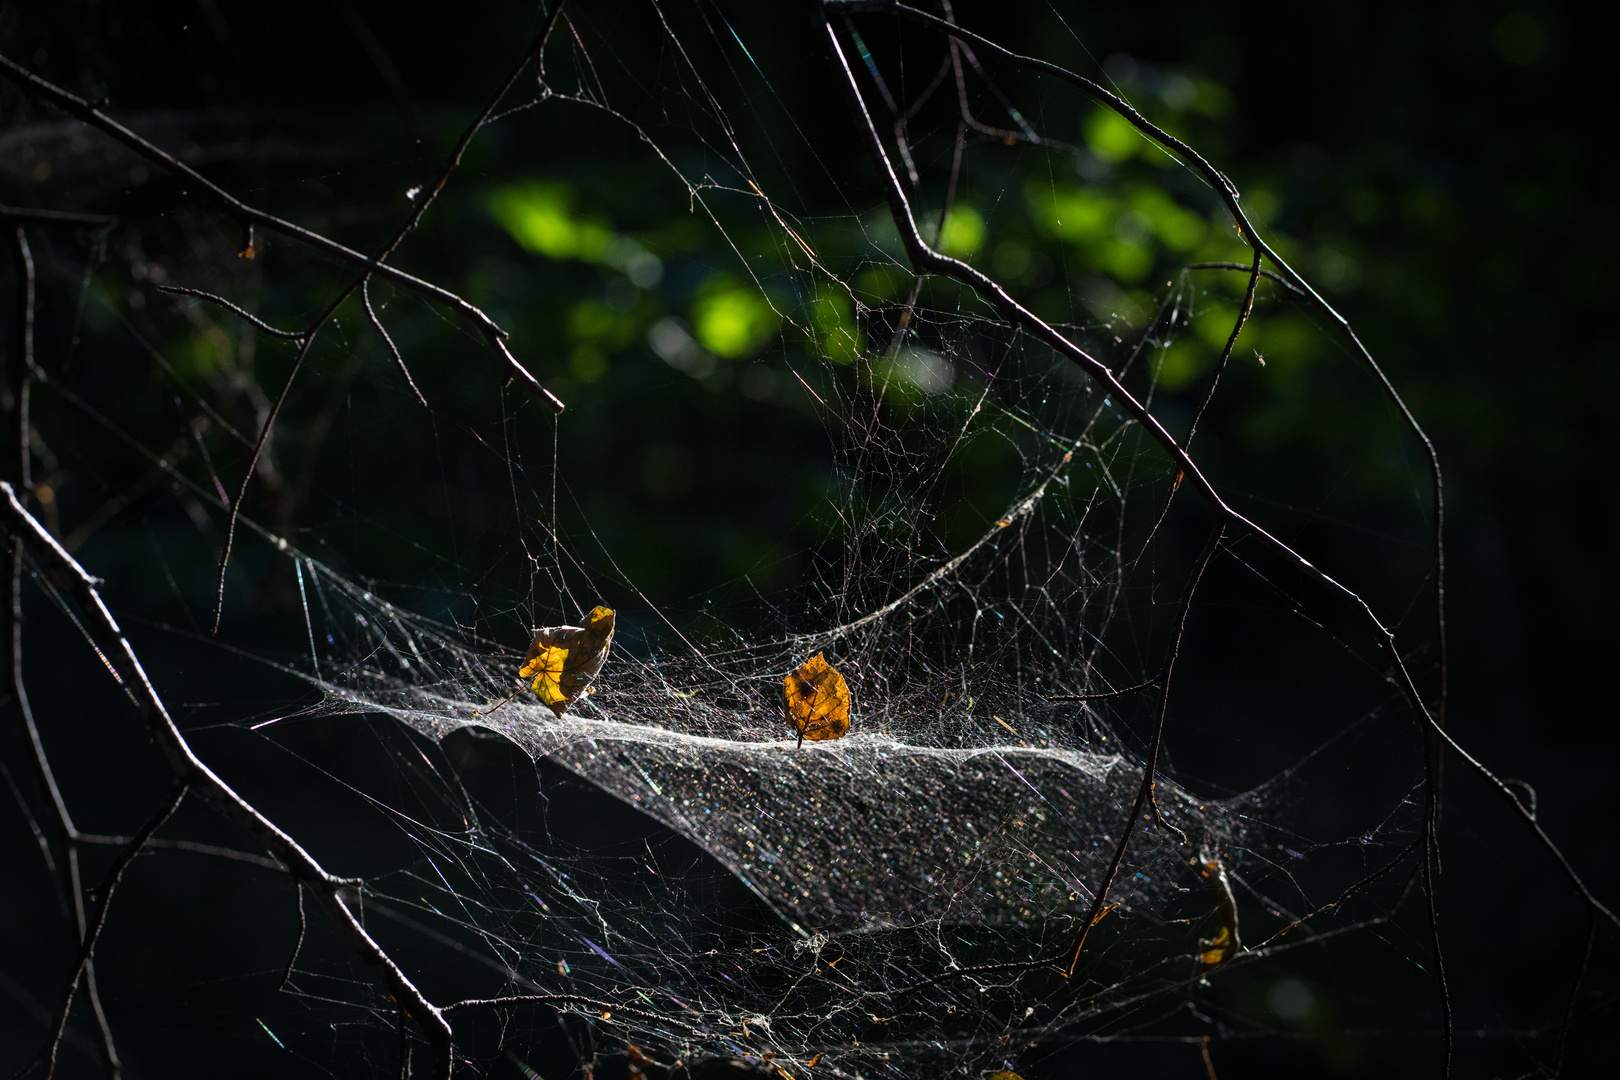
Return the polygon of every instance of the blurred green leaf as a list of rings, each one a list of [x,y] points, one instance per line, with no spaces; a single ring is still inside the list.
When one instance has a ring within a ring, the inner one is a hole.
[[[572,258],[593,262],[605,262],[615,237],[611,229],[600,223],[582,220],[572,213],[572,190],[561,183],[528,183],[499,189],[490,196],[488,206],[496,221],[526,250],[557,260]]]
[[[692,323],[697,340],[714,354],[730,359],[740,359],[757,351],[774,335],[779,324],[779,318],[757,289],[745,287],[725,276],[711,279],[700,292],[692,307]]]
[[[1084,137],[1091,150],[1100,158],[1105,161],[1117,164],[1128,160],[1147,145],[1143,136],[1124,118],[1110,109],[1099,106],[1093,110],[1084,125]]]
[[[970,205],[959,202],[952,207],[941,228],[939,238],[939,248],[945,254],[960,258],[969,258],[978,252],[983,244],[986,232],[986,224],[982,215]]]

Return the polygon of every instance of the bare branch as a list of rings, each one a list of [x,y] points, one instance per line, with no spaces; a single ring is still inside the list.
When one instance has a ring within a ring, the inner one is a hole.
[[[1435,446],[1383,370],[1345,318],[1263,240],[1240,205],[1238,191],[1228,178],[1186,143],[1153,124],[1127,102],[1094,81],[1050,62],[1019,54],[947,20],[894,0],[819,0],[823,10],[850,12],[887,12],[935,29],[954,39],[974,45],[1005,62],[1056,77],[1073,86],[1120,115],[1145,136],[1166,149],[1198,173],[1222,200],[1245,242],[1279,270],[1289,283],[1308,296],[1339,329],[1404,419],[1409,431],[1423,445],[1431,468],[1435,598],[1439,661],[1438,725],[1445,727],[1449,661],[1444,612],[1445,562],[1443,536],[1444,507],[1442,474]],[[860,96],[829,21],[825,28],[856,99]],[[916,264],[910,235],[902,228],[902,239]],[[969,283],[984,296],[984,290],[977,284]],[[1067,349],[1059,350],[1079,362]],[[860,113],[865,116],[864,102],[859,104]]]
[[[1151,803],[1154,820],[1178,834],[1184,845],[1188,839],[1180,829],[1164,821],[1159,814],[1154,794],[1158,756],[1162,746],[1171,677],[1180,649],[1195,593],[1209,564],[1219,549],[1225,526],[1217,524],[1187,579],[1176,625],[1167,649],[1160,681],[1158,706],[1154,730],[1149,742],[1141,780],[1129,815],[1124,824],[1110,864],[1094,893],[1092,904],[1075,938],[1065,975],[1072,976],[1091,928],[1099,921],[1105,910],[1106,899],[1146,804]]]
[[[307,336],[307,331],[289,331],[276,328],[232,302],[212,293],[188,287],[171,285],[158,285],[158,290],[165,293],[188,296],[213,303],[226,309],[262,331],[275,337],[302,342]]]
[[[457,294],[347,247],[327,237],[242,202],[183,162],[106,115],[95,105],[42,79],[0,54],[0,75],[30,94],[43,99],[84,122],[99,129],[141,156],[180,178],[191,189],[220,205],[228,214],[247,225],[262,227],[293,239],[339,261],[386,278],[456,310],[473,323],[507,363],[511,376],[525,385],[556,411],[562,406],[500,343],[509,335],[484,312]]]
[[[1184,450],[1190,448],[1199,423],[1212,400],[1229,361],[1238,338],[1252,312],[1255,295],[1261,273],[1261,253],[1256,250],[1250,271],[1249,280],[1244,299],[1233,328],[1218,359],[1208,390],[1195,413],[1183,445]]]
[[[1157,677],[1125,688],[1104,692],[1073,694],[1053,695],[1043,699],[1050,702],[1082,701],[1082,702],[1111,699],[1136,693],[1160,685],[1161,677]]]
[[[1252,273],[1252,266],[1235,262],[1215,261],[1188,264],[1186,268],[1191,270],[1216,269],[1241,272],[1247,274]],[[1262,269],[1259,275],[1280,285],[1294,295],[1303,298],[1309,295],[1280,274],[1274,271]]]
[[[168,801],[146,822],[120,854],[96,894],[96,904],[85,933],[80,953],[53,1027],[49,1041],[41,1055],[46,1061],[45,1080],[52,1078],[62,1037],[80,981],[91,961],[115,891],[124,873],[152,836],[172,815],[186,795],[188,786],[183,782],[177,785]]]
[[[23,675],[23,621],[21,601],[23,553],[20,545],[12,544],[5,584],[5,641],[10,649],[4,688],[17,713],[29,743],[36,775],[49,797],[66,859],[65,890],[72,903],[72,912],[79,940],[86,941],[87,927],[78,849],[81,838],[59,787],[39,731]],[[13,403],[8,434],[14,453],[4,470],[24,491],[32,491],[31,406],[32,383],[42,374],[34,356],[34,326],[36,295],[35,262],[22,224],[15,229],[13,251],[22,289],[18,334],[8,374]],[[103,1057],[113,1080],[121,1076],[121,1063],[100,996],[93,960],[85,968],[87,994],[97,1025]],[[53,875],[57,872],[47,839],[41,838],[42,849]]]
[[[362,301],[371,324],[383,340],[402,375],[421,405],[425,408],[429,407],[425,397],[415,383],[401,353],[381,321],[373,306],[369,293],[369,278],[361,285]]]
[[[521,56],[476,119],[467,127],[434,183],[419,196],[416,207],[388,241],[364,265],[364,269],[324,307],[300,337],[300,349],[258,435],[234,502],[229,507],[225,540],[218,565],[213,633],[218,634],[222,620],[226,576],[234,546],[235,534],[246,494],[275,424],[318,333],[352,292],[367,285],[372,274],[388,269],[383,262],[416,227],[447,181],[468,145],[531,60],[536,62],[563,6],[558,3],[532,44]],[[563,404],[532,377],[509,352],[503,332],[485,334],[492,347],[503,356],[514,370],[522,373],[542,400],[555,412],[561,412]],[[407,371],[406,380],[417,390]],[[367,311],[376,321],[367,299]],[[418,389],[418,399],[427,404]]]
[[[295,895],[297,904],[298,922],[299,927],[297,938],[280,982],[277,987],[278,991],[285,989],[290,980],[307,933],[307,916],[304,902],[302,886],[295,881]]]
[[[152,737],[175,776],[224,817],[256,836],[287,868],[294,880],[310,890],[341,936],[369,967],[421,1030],[431,1049],[437,1079],[449,1080],[452,1056],[452,1032],[440,1009],[431,1004],[364,927],[343,894],[354,883],[329,873],[301,845],[232,789],[194,753],[149,680],[133,648],[98,593],[98,581],[70,556],[22,505],[10,483],[0,482],[0,518],[17,543],[28,547],[36,560],[64,578],[83,611],[83,623],[104,658],[139,704]]]

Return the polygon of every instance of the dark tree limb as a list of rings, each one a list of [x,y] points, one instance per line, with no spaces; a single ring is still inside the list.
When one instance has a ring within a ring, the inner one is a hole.
[[[1597,927],[1593,912],[1588,908],[1586,941],[1581,961],[1570,989],[1564,1017],[1560,1025],[1557,1048],[1552,1073],[1553,1080],[1561,1076],[1569,1034],[1576,1020],[1575,1013],[1579,998],[1579,991],[1586,974],[1595,941]]]
[[[1264,941],[1248,950],[1250,955],[1264,955],[1276,941],[1317,916],[1337,909],[1353,896],[1392,871],[1414,853],[1423,844],[1420,836],[1404,848],[1393,858],[1346,889],[1334,900],[1292,921],[1277,931]]]
[[[298,932],[293,949],[277,988],[278,991],[285,989],[289,982],[307,934],[307,917],[302,886],[295,882],[295,893],[298,917]]]
[[[154,851],[161,850],[184,852],[205,855],[230,861],[240,862],[278,872],[285,872],[285,866],[276,860],[263,856],[226,847],[185,840],[153,839],[148,841],[147,848]],[[130,837],[80,833],[77,840],[82,844],[112,846],[119,846],[129,843]]]
[[[1193,270],[1201,270],[1214,269],[1241,272],[1247,274],[1252,273],[1252,267],[1238,262],[1214,261],[1187,264],[1186,269]],[[1302,298],[1307,298],[1308,294],[1301,290],[1280,274],[1274,271],[1262,269],[1259,275],[1280,285],[1292,295]]]
[[[374,308],[369,293],[369,277],[361,286],[362,301],[369,320],[387,347],[393,360],[418,401],[425,408],[429,407],[425,397],[415,383],[401,353]]]
[[[428,1043],[437,1080],[449,1080],[452,1064],[452,1031],[441,1010],[430,1002],[363,926],[344,894],[353,892],[354,881],[331,874],[293,838],[230,787],[197,756],[172,719],[133,648],[97,591],[99,582],[68,554],[21,505],[11,484],[0,482],[0,520],[18,545],[28,548],[35,561],[66,584],[83,611],[82,623],[111,669],[140,707],[151,736],[176,779],[224,817],[256,837],[285,866],[293,880],[311,893],[341,936],[412,1019]]]
[[[1436,787],[1431,773],[1426,779],[1425,787],[1429,805],[1421,838],[1423,853],[1421,864],[1427,917],[1437,990],[1439,995],[1442,1018],[1442,1080],[1449,1080],[1454,1054],[1454,1021],[1439,925],[1437,893],[1438,857],[1436,822],[1437,812],[1433,800]],[[1425,769],[1432,769],[1435,757],[1425,745]]]

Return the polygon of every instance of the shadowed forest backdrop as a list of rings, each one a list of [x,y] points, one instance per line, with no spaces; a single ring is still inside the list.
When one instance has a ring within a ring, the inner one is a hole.
[[[338,572],[391,585],[395,601],[522,649],[531,618],[571,618],[535,579],[548,530],[577,539],[581,600],[648,610],[616,646],[646,656],[679,639],[741,643],[852,617],[888,601],[907,564],[826,556],[845,473],[799,359],[818,354],[832,380],[881,353],[912,282],[810,5],[578,3],[557,26],[546,70],[609,105],[549,100],[485,126],[394,264],[471,300],[511,333],[511,351],[567,408],[555,422],[457,315],[381,279],[369,288],[426,408],[355,300],[318,339],[242,510]],[[1446,473],[1451,732],[1492,769],[1533,789],[1537,816],[1600,898],[1616,898],[1613,683],[1620,345],[1611,315],[1617,223],[1611,148],[1580,117],[1611,106],[1615,12],[1598,5],[984,4],[963,0],[954,18],[997,42],[1104,82],[1227,172],[1258,227],[1350,321],[1434,441]],[[243,544],[228,576],[217,646],[209,635],[225,513],[170,480],[170,464],[231,499],[294,349],[169,286],[223,293],[279,328],[303,326],[353,274],[260,229],[249,261],[238,226],[172,177],[9,84],[0,87],[0,205],[115,216],[112,227],[24,224],[38,279],[32,510],[97,577],[198,753],[340,874],[381,874],[414,856],[391,832],[421,794],[422,740],[325,718],[279,721],[313,699],[308,687],[262,660],[295,666],[309,599],[269,545]],[[368,252],[389,236],[545,17],[536,4],[492,3],[409,13],[365,0],[267,4],[57,2],[0,9],[0,55],[102,108],[247,202]],[[1181,268],[1249,257],[1207,193],[1114,115],[1007,76],[1016,115],[976,83],[972,105],[987,126],[1073,144],[1049,147],[971,130],[943,220],[957,106],[918,113],[917,164],[939,245],[1008,283],[1035,312],[1126,353],[1174,295],[1192,315],[1156,362],[1154,409],[1180,434],[1194,413],[1242,300],[1246,274]],[[1194,455],[1236,507],[1348,579],[1391,621],[1428,694],[1435,683],[1424,460],[1324,324],[1262,282],[1263,320],[1241,338]],[[1418,742],[1388,684],[1329,618],[1309,645],[1293,616],[1306,589],[1214,572],[1177,666],[1165,772],[1208,798],[1269,787],[1268,819],[1322,844],[1375,828],[1419,774]],[[162,849],[137,861],[111,910],[100,989],[128,1074],[390,1074],[399,1036],[388,1023],[329,1008],[319,986],[277,994],[298,927],[293,892],[273,871]],[[1553,862],[1454,758],[1447,766],[1438,903],[1463,1075],[1596,1074],[1614,988],[1612,927],[1595,938],[1608,963],[1578,994],[1568,1049],[1555,1047],[1588,922]],[[1440,1018],[1422,922],[1364,931],[1213,980],[1219,1075],[1436,1075]],[[126,699],[37,588],[26,594],[27,678],[69,806],[85,832],[130,836],[169,785]],[[746,928],[774,918],[747,889],[645,817],[552,763],[461,731],[436,760],[491,817],[584,850],[653,850],[687,876],[690,904]],[[0,1068],[24,1066],[45,1039],[77,942],[31,826],[45,811],[26,741],[8,710],[0,748],[11,791],[0,819]],[[1023,1076],[1204,1075],[1192,1028],[1109,1041],[1051,1037],[1007,1059]],[[970,546],[1019,491],[1026,463],[1008,446],[980,440],[954,460],[932,535],[946,554]],[[521,1050],[466,1052],[488,1076],[623,1072],[620,1042],[559,1020],[535,1021]],[[888,351],[886,425],[945,426],[934,402],[964,375],[925,352]],[[1206,527],[1183,498],[1147,557],[1134,604],[1174,606]],[[933,79],[941,48],[883,15],[858,22],[879,64],[903,57],[906,101]],[[847,288],[803,289],[773,273],[785,234],[837,261]],[[472,995],[463,942],[401,948],[401,956]],[[63,1050],[63,1075],[105,1075],[82,1004]],[[248,850],[244,837],[188,803],[168,828],[201,842]],[[22,274],[13,258],[2,276],[7,365],[19,364]],[[341,968],[344,947],[312,914],[308,950]],[[701,89],[670,42],[701,40]],[[745,181],[725,168],[732,139],[759,171]],[[1307,757],[1318,762],[1305,794],[1285,779]],[[112,859],[110,847],[84,856],[94,883]],[[535,99],[531,72],[502,108]],[[852,578],[842,594],[802,586]],[[894,258],[859,264],[863,244]]]

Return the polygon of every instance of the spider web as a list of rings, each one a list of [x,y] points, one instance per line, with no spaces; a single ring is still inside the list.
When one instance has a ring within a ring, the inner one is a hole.
[[[590,480],[570,471],[571,414],[548,426],[535,405],[504,396],[494,423],[436,404],[416,432],[442,460],[479,454],[507,473],[512,533],[493,569],[433,551],[420,578],[368,567],[359,533],[392,527],[375,507],[351,509],[367,479],[315,489],[327,523],[255,524],[239,577],[296,589],[297,629],[255,655],[315,688],[319,699],[253,722],[254,732],[389,717],[432,747],[495,736],[631,806],[679,840],[593,849],[499,820],[431,753],[395,760],[439,811],[431,821],[377,798],[417,857],[364,885],[366,911],[456,950],[484,977],[479,996],[551,995],[551,1007],[589,1026],[585,1061],[635,1043],[665,1062],[735,1057],[790,1073],[907,1077],[1014,1067],[1023,1048],[1090,1037],[1195,1037],[1213,983],[1271,956],[1268,934],[1318,940],[1301,918],[1405,850],[1420,816],[1406,773],[1370,822],[1307,841],[1288,823],[1302,773],[1235,792],[1160,775],[1073,972],[1063,970],[1134,810],[1149,731],[1198,521],[1169,459],[1079,370],[958,284],[911,276],[893,219],[813,135],[748,48],[751,30],[706,4],[678,11],[653,5],[634,31],[587,11],[565,15],[533,101],[507,103],[489,137],[542,139],[552,115],[632,142],[730,252],[685,314],[641,305],[682,257],[614,232],[542,188],[512,187],[515,210],[492,212],[521,243],[524,214],[549,213],[573,239],[571,256],[530,235],[529,258],[598,266],[635,304],[619,313],[634,341],[585,337],[570,360],[580,385],[604,348],[747,409],[806,417],[822,435],[828,478],[804,510],[794,579],[763,590],[751,579],[703,582],[673,605],[648,595],[592,519]],[[1024,229],[1096,159],[1038,132],[1062,127],[1050,90],[999,81],[941,40],[879,30],[848,34],[872,109],[891,101],[900,161],[930,241],[1029,280],[1046,273],[1068,285],[1054,323],[1153,400],[1196,345],[1195,320],[1233,308],[1241,294],[1173,269],[1120,282],[1096,264],[1061,265],[1021,244],[991,248],[997,228]],[[621,634],[593,690],[561,718],[525,694],[502,708],[532,628],[569,622],[604,599],[617,608]],[[820,651],[849,678],[854,731],[836,742],[795,745],[779,706],[783,674]],[[317,960],[295,961],[287,987],[315,1008],[338,999],[373,1030],[395,1021],[384,997]],[[1213,968],[1198,957],[1223,920],[1209,864],[1229,874],[1268,944]],[[1305,594],[1230,541],[1212,560],[1355,655]],[[539,1009],[508,1002],[496,1034],[470,1020],[460,1051],[525,1059],[546,1039]],[[744,887],[766,915],[753,921],[671,866],[687,843]],[[1169,204],[1204,223],[1219,216],[1218,200],[1174,169],[1161,182]],[[1298,883],[1281,852],[1344,854],[1328,885]],[[379,305],[388,319],[417,320],[401,338],[411,365],[432,321],[394,292]],[[1320,938],[1389,922],[1391,906],[1326,912]],[[1115,205],[1109,229],[1128,240],[1146,213],[1140,192]],[[219,480],[196,462],[168,473],[203,498]],[[177,309],[196,327],[233,329],[223,312],[195,304]],[[367,355],[359,332],[342,328],[332,364]],[[1255,321],[1298,311],[1267,285]],[[294,431],[320,408],[307,400],[284,421]],[[726,316],[748,341],[727,356]],[[743,499],[790,481],[768,477]]]
[[[1078,689],[1104,694],[1152,679],[1161,629],[1143,623],[1142,602],[1129,594],[1160,534],[1174,473],[1094,387],[963,290],[925,281],[910,298],[874,296],[873,280],[908,277],[892,221],[853,205],[842,215],[793,208],[742,147],[747,114],[769,108],[772,82],[753,67],[738,33],[715,11],[697,37],[719,53],[705,70],[697,48],[662,12],[666,46],[651,84],[621,63],[611,41],[587,47],[587,17],[571,19],[572,53],[548,67],[549,91],[535,107],[587,108],[632,128],[738,254],[746,287],[804,347],[773,346],[735,379],[780,408],[788,397],[817,418],[830,445],[837,476],[819,512],[829,535],[810,552],[804,586],[765,599],[767,631],[743,634],[720,624],[702,638],[658,632],[666,618],[643,601],[620,605],[621,624],[644,627],[636,645],[620,646],[592,692],[566,717],[524,697],[483,716],[506,696],[523,638],[478,633],[498,616],[454,628],[405,611],[299,552],[312,671],[326,697],[310,714],[384,714],[437,741],[465,729],[500,734],[534,758],[558,763],[690,841],[735,876],[780,922],[738,943],[678,890],[606,880],[601,851],[542,857],[521,836],[485,822],[424,852],[452,887],[412,873],[413,886],[435,886],[432,899],[381,889],[419,917],[455,909],[507,976],[499,993],[577,994],[601,1003],[600,1020],[629,1041],[686,1061],[732,1056],[792,1068],[920,1076],[941,1069],[972,1071],[1012,1062],[1007,1048],[1113,1029],[1154,1002],[1174,1001],[1209,972],[1198,960],[1200,935],[1214,932],[1217,896],[1198,869],[1200,859],[1219,859],[1234,875],[1250,868],[1263,794],[1200,799],[1163,778],[1157,785],[1155,819],[1130,845],[1090,949],[1078,998],[1051,963],[1032,973],[1017,969],[1067,947],[1079,932],[1140,783],[1140,764],[1104,712],[1078,701],[1055,700]],[[606,584],[583,546],[602,540],[544,529],[522,545],[532,565],[532,600],[515,612],[530,626],[575,618],[604,592],[637,592],[633,578]],[[856,702],[856,732],[799,748],[778,706],[782,673],[825,651],[850,676]],[[1081,306],[1064,328],[1113,356],[1122,371],[1149,371],[1185,330],[1196,295],[1185,279],[1156,298],[1160,311],[1145,329]],[[963,455],[990,441],[1018,463],[1000,504],[979,510],[963,543],[943,526],[963,487],[956,474]],[[648,346],[669,366],[700,382],[723,383],[729,364],[706,350],[692,324],[667,316],[649,329]],[[556,520],[553,488],[568,476],[514,459],[517,497],[540,523]],[[905,150],[915,161],[930,147],[950,169],[951,113],[930,134],[913,133]],[[745,254],[743,213],[774,237],[774,251]],[[1395,824],[1358,839],[1381,847],[1406,838]],[[1102,302],[1127,303],[1119,289],[1101,285]]]

